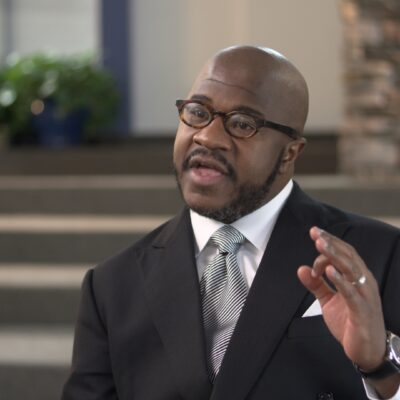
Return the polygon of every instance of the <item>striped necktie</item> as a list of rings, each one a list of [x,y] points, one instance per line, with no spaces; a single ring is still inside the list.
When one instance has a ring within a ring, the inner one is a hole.
[[[247,287],[238,265],[236,254],[241,244],[245,241],[245,237],[238,231],[230,225],[224,225],[211,236],[210,242],[218,247],[218,255],[207,265],[200,283],[204,327],[207,347],[208,370],[211,380],[214,381],[219,370],[226,350],[247,295]]]

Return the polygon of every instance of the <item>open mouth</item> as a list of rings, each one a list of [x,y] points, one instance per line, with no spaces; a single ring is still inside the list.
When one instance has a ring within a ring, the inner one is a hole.
[[[208,158],[201,156],[193,156],[190,160],[188,164],[189,169],[196,169],[201,173],[205,173],[209,174],[213,173],[213,175],[228,175],[227,169],[219,162],[214,159]]]
[[[215,159],[210,157],[206,157],[202,155],[193,155],[189,160],[187,164],[187,170],[189,172],[192,182],[198,185],[203,186],[216,185],[220,184],[222,179],[229,177],[229,171],[222,163]]]

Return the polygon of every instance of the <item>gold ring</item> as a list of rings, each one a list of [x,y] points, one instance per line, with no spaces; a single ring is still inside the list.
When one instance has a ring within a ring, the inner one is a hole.
[[[356,280],[351,282],[352,285],[356,287],[359,287],[365,284],[366,282],[366,277],[365,275],[361,275],[361,277]]]

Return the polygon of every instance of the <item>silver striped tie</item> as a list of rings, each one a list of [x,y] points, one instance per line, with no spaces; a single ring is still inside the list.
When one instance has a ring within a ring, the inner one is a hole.
[[[224,225],[214,233],[210,239],[210,242],[218,247],[219,253],[206,268],[200,283],[202,302],[203,318],[207,347],[208,365],[210,378],[213,382],[218,373],[226,350],[247,295],[247,287],[238,265],[237,261],[236,254],[241,244],[245,241],[245,237],[238,231],[230,225]]]

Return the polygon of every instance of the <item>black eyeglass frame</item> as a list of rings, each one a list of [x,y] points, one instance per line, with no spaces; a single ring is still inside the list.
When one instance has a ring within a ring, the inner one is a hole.
[[[284,125],[260,118],[251,114],[241,111],[232,111],[227,113],[219,111],[215,111],[212,107],[198,100],[186,100],[178,99],[175,104],[178,109],[179,115],[182,122],[189,126],[194,128],[201,129],[211,124],[214,119],[218,116],[222,118],[225,129],[228,134],[237,138],[242,139],[247,139],[253,137],[261,128],[265,127],[274,129],[279,131],[285,134],[291,138],[296,139],[300,136],[297,130],[288,126]],[[248,116],[254,119],[256,125],[256,129],[253,133],[248,136],[238,137],[231,134],[226,128],[225,123],[230,116],[236,114],[240,114]],[[185,105],[190,103],[199,104],[206,108],[209,112],[211,117],[209,121],[204,125],[194,125],[190,124],[182,118],[182,112]]]

